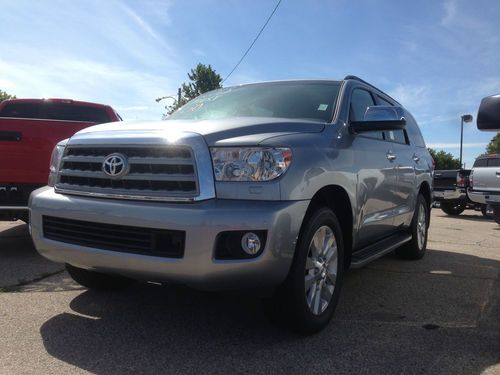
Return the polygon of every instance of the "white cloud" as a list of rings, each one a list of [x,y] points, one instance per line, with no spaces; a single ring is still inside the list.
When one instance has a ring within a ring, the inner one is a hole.
[[[457,7],[456,0],[448,0],[444,1],[443,6],[444,14],[441,20],[441,25],[446,27],[450,25],[455,18],[457,11]]]
[[[428,147],[436,149],[459,149],[460,147],[460,143],[431,143],[426,145],[428,146]],[[483,142],[479,142],[477,143],[463,143],[463,148],[477,148],[484,147],[488,144]]]

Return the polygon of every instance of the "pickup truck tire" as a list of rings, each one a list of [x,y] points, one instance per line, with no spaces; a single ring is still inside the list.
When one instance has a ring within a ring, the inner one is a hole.
[[[500,206],[494,206],[493,209],[493,217],[496,223],[499,224],[500,224]]]
[[[457,216],[461,214],[466,208],[466,203],[461,201],[454,201],[452,202],[441,202],[441,207],[442,211],[449,215],[453,216]]]
[[[342,234],[339,222],[333,211],[325,207],[317,208],[311,215],[306,216],[298,241],[293,262],[285,283],[280,287],[272,300],[274,320],[285,322],[291,330],[301,334],[308,335],[318,332],[327,325],[333,316],[340,294],[344,268],[343,263],[344,251]]]
[[[411,233],[412,237],[411,241],[396,250],[397,255],[405,259],[417,260],[422,258],[425,255],[428,235],[429,219],[429,207],[423,195],[418,194],[416,206],[411,225]]]
[[[136,281],[122,276],[105,274],[98,272],[82,269],[66,263],[66,270],[75,282],[89,289],[101,291],[107,291],[124,289],[136,283]]]

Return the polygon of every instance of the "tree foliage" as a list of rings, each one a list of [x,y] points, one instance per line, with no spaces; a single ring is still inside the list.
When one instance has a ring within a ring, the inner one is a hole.
[[[459,159],[454,157],[452,154],[444,151],[443,150],[437,151],[431,148],[428,148],[430,153],[435,162],[435,170],[441,170],[460,169],[461,167]]]
[[[11,95],[4,91],[0,89],[0,102],[1,102],[5,100],[11,99],[15,99],[16,97],[15,95]]]
[[[493,137],[489,143],[486,148],[487,153],[489,154],[500,153],[500,132]]]
[[[221,87],[222,77],[212,68],[210,64],[207,66],[199,62],[194,69],[191,69],[188,75],[190,82],[181,84],[181,95],[180,102],[177,98],[171,106],[166,107],[168,115],[170,114],[188,102],[201,94]],[[161,98],[156,100],[158,101],[162,99]]]

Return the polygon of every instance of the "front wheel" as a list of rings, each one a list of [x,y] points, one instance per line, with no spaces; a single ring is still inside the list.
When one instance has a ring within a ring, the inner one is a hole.
[[[453,216],[457,216],[459,215],[465,210],[466,206],[465,202],[459,201],[454,201],[452,202],[443,202],[441,203],[441,207],[442,211],[449,215]]]
[[[429,211],[427,203],[423,195],[419,194],[417,198],[417,202],[411,225],[411,240],[401,247],[396,250],[397,255],[403,258],[415,260],[421,259],[425,255],[428,236],[429,218]]]
[[[124,289],[134,284],[135,280],[124,277],[123,276],[106,274],[76,267],[66,263],[66,270],[75,282],[89,289],[104,291]]]
[[[306,218],[298,240],[295,256],[287,279],[277,292],[273,300],[275,318],[286,322],[292,330],[302,334],[312,334],[319,331],[327,325],[333,316],[340,294],[344,266],[343,261],[344,251],[342,234],[338,220],[334,212],[324,207],[316,210],[310,217]]]

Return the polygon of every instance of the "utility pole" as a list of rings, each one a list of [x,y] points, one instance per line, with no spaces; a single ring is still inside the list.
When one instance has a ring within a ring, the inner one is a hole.
[[[464,122],[472,122],[473,118],[473,116],[469,114],[467,114],[461,116],[461,130],[460,149],[460,168],[464,167],[463,166],[462,161],[463,143],[463,126]]]
[[[178,97],[177,102],[180,106],[181,100],[181,88],[178,88]]]

